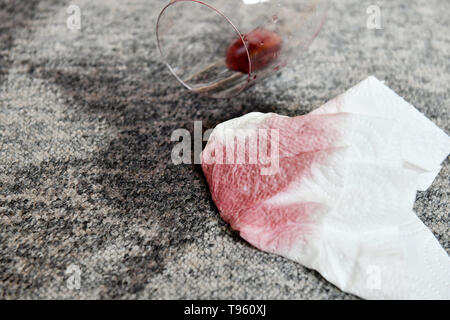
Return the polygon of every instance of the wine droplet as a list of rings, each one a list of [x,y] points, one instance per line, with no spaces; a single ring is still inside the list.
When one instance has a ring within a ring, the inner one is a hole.
[[[250,56],[252,72],[260,70],[266,67],[277,59],[282,43],[281,37],[277,33],[262,28],[258,28],[244,35],[245,46],[240,37],[236,39],[227,50],[226,59],[227,68],[244,73],[249,73],[249,63],[247,54],[247,50]],[[248,46],[246,51],[245,45]]]

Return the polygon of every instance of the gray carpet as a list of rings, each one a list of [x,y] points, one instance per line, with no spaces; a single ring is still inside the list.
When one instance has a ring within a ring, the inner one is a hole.
[[[317,273],[286,259],[258,251],[239,238],[220,218],[198,165],[172,165],[170,155],[174,143],[170,141],[171,132],[179,127],[193,130],[193,120],[202,120],[205,130],[223,121],[252,111],[275,112],[291,116],[308,112],[372,74],[381,80],[424,113],[441,128],[450,134],[450,2],[439,0],[380,0],[383,30],[366,29],[366,9],[373,2],[356,0],[335,1],[323,31],[308,51],[289,68],[234,99],[218,101],[194,96],[179,85],[160,61],[155,45],[154,28],[157,13],[166,1],[146,0],[11,1],[0,0],[0,298],[51,298],[184,299],[188,298],[295,299],[355,299],[327,282]],[[449,253],[450,163],[447,159],[439,176],[428,191],[418,193],[415,210]],[[67,30],[68,4],[79,4],[82,15],[82,30]]]

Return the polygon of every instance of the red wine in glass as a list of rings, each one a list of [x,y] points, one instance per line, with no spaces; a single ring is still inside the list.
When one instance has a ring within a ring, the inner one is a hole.
[[[251,62],[251,72],[262,70],[276,60],[280,51],[282,44],[281,37],[275,32],[261,28],[257,28],[252,31],[244,35],[243,39],[247,47]],[[231,70],[238,71],[244,73],[249,73],[249,62],[246,48],[241,38],[237,38],[228,48],[226,55],[226,65]]]

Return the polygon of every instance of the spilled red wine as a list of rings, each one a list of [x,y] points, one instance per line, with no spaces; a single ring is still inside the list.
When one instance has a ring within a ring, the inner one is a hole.
[[[243,38],[247,46],[251,61],[251,68],[252,72],[260,70],[266,67],[277,59],[280,50],[282,45],[282,41],[280,37],[277,33],[262,28],[258,28],[246,34]],[[227,67],[232,70],[244,73],[249,73],[249,65],[247,53],[245,46],[240,37],[231,44],[227,51],[226,58]]]

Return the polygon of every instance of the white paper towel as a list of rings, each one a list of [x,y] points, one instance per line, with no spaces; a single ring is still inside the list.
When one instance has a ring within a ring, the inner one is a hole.
[[[214,130],[202,156],[202,166],[214,200],[223,218],[249,242],[262,250],[285,256],[319,272],[328,280],[343,290],[367,299],[450,299],[450,259],[431,232],[417,217],[413,211],[416,191],[427,189],[439,172],[440,164],[450,152],[450,138],[423,115],[375,78],[371,77],[306,116],[291,118],[270,114],[252,113],[221,124]],[[279,137],[279,171],[272,176],[262,176],[257,169],[266,164],[219,163],[213,156],[217,151],[233,145],[244,130],[256,132],[262,130],[276,130]]]

